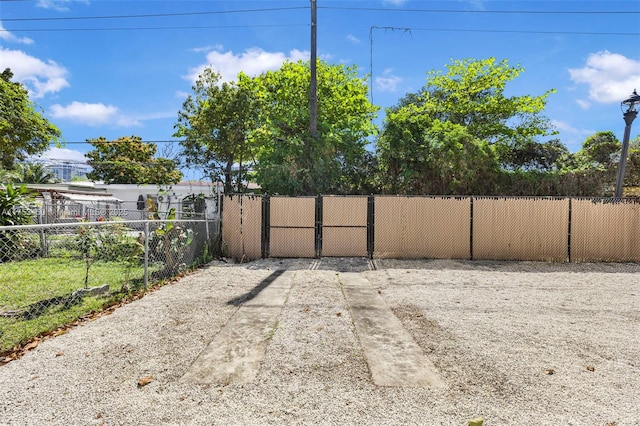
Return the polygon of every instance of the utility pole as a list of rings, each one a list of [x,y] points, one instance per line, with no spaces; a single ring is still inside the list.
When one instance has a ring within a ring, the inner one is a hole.
[[[310,91],[309,95],[310,115],[310,134],[313,139],[317,138],[317,59],[317,15],[316,0],[311,0],[311,36],[310,59]]]

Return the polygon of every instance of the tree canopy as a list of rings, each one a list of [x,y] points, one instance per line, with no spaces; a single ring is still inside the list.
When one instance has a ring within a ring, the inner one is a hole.
[[[486,141],[482,141],[472,136],[463,125],[446,121],[430,120],[401,108],[397,111],[388,113],[385,129],[378,142],[380,156],[381,170],[384,180],[383,190],[390,193],[411,194],[460,194],[489,193],[498,168],[498,163],[493,149]]]
[[[427,73],[427,83],[417,95],[416,100],[408,103],[405,107],[413,107],[415,111],[434,119],[446,121],[464,126],[471,135],[481,140],[486,140],[491,143],[502,142],[508,143],[539,136],[547,136],[553,133],[548,119],[541,114],[545,107],[548,96],[555,91],[550,90],[541,95],[505,96],[506,85],[522,74],[525,70],[520,66],[509,66],[507,59],[497,62],[495,58],[480,59],[453,60],[448,66],[446,73],[436,70]]]
[[[13,74],[8,67],[0,75],[0,167],[9,170],[13,168],[15,162],[25,160],[27,156],[42,153],[48,148],[51,142],[58,142],[60,135],[60,131],[37,111],[35,106],[29,99],[28,92],[22,84],[11,81]]]
[[[318,137],[312,137],[309,130],[309,97],[310,77],[309,61],[285,62],[279,70],[266,72],[254,78],[240,73],[237,82],[221,82],[218,74],[207,68],[201,75],[178,115],[175,136],[186,138],[182,143],[186,164],[204,166],[212,179],[222,178],[226,191],[239,190],[249,177],[255,180],[265,192],[291,195],[358,192],[363,184],[361,170],[370,170],[373,163],[365,148],[368,137],[375,133],[376,127],[371,123],[378,108],[369,102],[367,85],[357,74],[357,68],[328,64],[319,60],[317,65],[318,115]]]
[[[183,104],[182,110],[178,114],[178,121],[174,127],[176,131],[173,137],[183,137],[181,144],[183,148],[182,153],[188,166],[198,166],[206,169],[208,177],[213,181],[221,180],[224,184],[226,192],[241,191],[249,169],[254,162],[255,148],[247,138],[255,126],[257,111],[254,95],[245,85],[239,85],[234,82],[221,82],[219,73],[214,72],[211,68],[206,68],[192,88],[193,94],[189,95]]]
[[[240,73],[236,82],[222,82],[219,74],[207,69],[200,76],[178,116],[175,136],[184,138],[182,144],[186,165],[202,167],[212,180],[223,180],[227,192],[242,191],[249,181],[257,183],[264,193],[290,195],[394,193],[400,194],[605,196],[614,183],[620,144],[612,132],[598,132],[585,139],[581,150],[572,154],[559,139],[544,111],[552,89],[540,94],[507,95],[508,84],[521,75],[525,69],[494,58],[453,60],[444,71],[428,71],[425,85],[420,91],[408,94],[387,110],[383,128],[375,141],[375,153],[366,149],[379,129],[373,124],[378,108],[369,102],[366,80],[359,76],[357,68],[317,61],[318,132],[312,136],[309,126],[310,65],[309,61],[285,62],[280,69],[252,77]],[[625,183],[640,186],[640,143],[637,138],[630,146]]]
[[[539,143],[536,138],[554,134],[549,122],[542,114],[551,90],[539,96],[524,95],[507,97],[504,93],[506,84],[523,73],[522,67],[511,67],[506,60],[498,62],[493,58],[482,60],[456,60],[447,66],[447,72],[432,71],[427,74],[427,83],[419,92],[407,94],[396,106],[388,109],[383,130],[377,142],[382,174],[387,178],[386,190],[390,192],[452,194],[492,194],[500,191],[500,169],[553,169],[556,161],[566,152],[557,142]]]
[[[157,146],[152,143],[145,143],[137,136],[121,137],[114,141],[110,141],[103,137],[87,140],[88,143],[94,146],[93,150],[87,153],[88,163],[94,169],[86,175],[91,182],[100,180],[108,184],[156,184],[163,185],[179,183],[182,178],[182,174],[173,160],[161,157],[155,157]]]
[[[239,83],[248,86],[258,101],[259,114],[258,125],[251,134],[251,139],[257,148],[255,172],[255,179],[265,192],[295,195],[308,195],[324,193],[351,193],[360,191],[358,179],[354,172],[368,165],[366,150],[367,138],[376,133],[376,127],[371,123],[378,109],[368,100],[368,88],[365,81],[358,76],[356,67],[329,64],[323,61],[317,62],[318,136],[312,137],[309,127],[309,88],[310,62],[299,61],[295,62],[285,62],[279,70],[267,72],[253,79],[243,78]]]

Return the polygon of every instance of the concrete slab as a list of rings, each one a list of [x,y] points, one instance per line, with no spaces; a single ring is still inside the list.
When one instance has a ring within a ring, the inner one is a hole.
[[[257,376],[261,362],[264,357],[268,340],[277,327],[279,315],[290,291],[292,283],[293,271],[276,271],[272,279],[266,280],[268,285],[258,285],[259,292],[251,294],[241,306],[231,319],[185,373],[182,379],[190,382],[220,385],[226,385],[232,383],[249,383]]]
[[[374,383],[380,386],[411,387],[438,387],[444,384],[433,364],[416,343],[397,317],[392,312],[369,281],[357,273],[341,273],[339,276],[343,291],[349,307],[356,331],[360,340]]]

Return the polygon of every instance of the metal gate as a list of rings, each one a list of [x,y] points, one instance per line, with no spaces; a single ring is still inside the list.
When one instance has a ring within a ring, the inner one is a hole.
[[[265,256],[278,257],[354,257],[362,257],[370,255],[368,240],[368,197],[329,196],[309,197],[283,197],[273,196],[264,198],[265,205],[263,211],[268,211],[268,215],[265,219]]]

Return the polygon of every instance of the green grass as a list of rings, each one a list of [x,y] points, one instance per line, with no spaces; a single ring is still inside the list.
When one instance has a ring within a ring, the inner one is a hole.
[[[84,287],[86,265],[83,260],[67,257],[59,258],[46,258],[16,262],[0,263],[0,311],[23,309],[34,303],[55,297],[69,295],[74,291]],[[0,317],[0,353],[9,350],[15,346],[43,333],[47,332],[74,321],[88,313],[99,311],[107,304],[124,295],[99,297],[84,297],[81,302],[66,308],[62,304],[53,305],[36,318],[30,319]],[[120,290],[126,282],[140,282],[143,277],[143,266],[128,268],[124,262],[107,262],[97,261],[91,265],[89,274],[88,287],[109,285],[112,292]]]
[[[0,354],[8,352],[18,345],[23,344],[38,336],[73,322],[89,313],[101,311],[107,305],[125,298],[129,289],[138,290],[142,283],[144,270],[141,265],[130,266],[129,260],[136,262],[135,237],[129,236],[119,237],[116,228],[112,234],[108,229],[101,229],[99,248],[91,252],[95,259],[90,266],[87,287],[109,285],[110,294],[85,297],[78,303],[66,307],[64,303],[52,304],[32,318],[0,316]],[[36,303],[57,297],[66,297],[85,286],[86,265],[76,231],[71,233],[48,235],[46,240],[46,250],[40,249],[45,245],[39,234],[25,235],[23,240],[28,251],[11,261],[0,263],[0,312],[13,311],[26,311]],[[151,282],[160,282],[170,278],[175,271],[166,269],[166,264],[152,261],[149,265],[149,278]],[[209,256],[206,250],[202,258],[194,259],[188,269],[204,262]],[[16,260],[30,256],[46,256],[38,259]],[[126,291],[122,291],[126,283]]]

